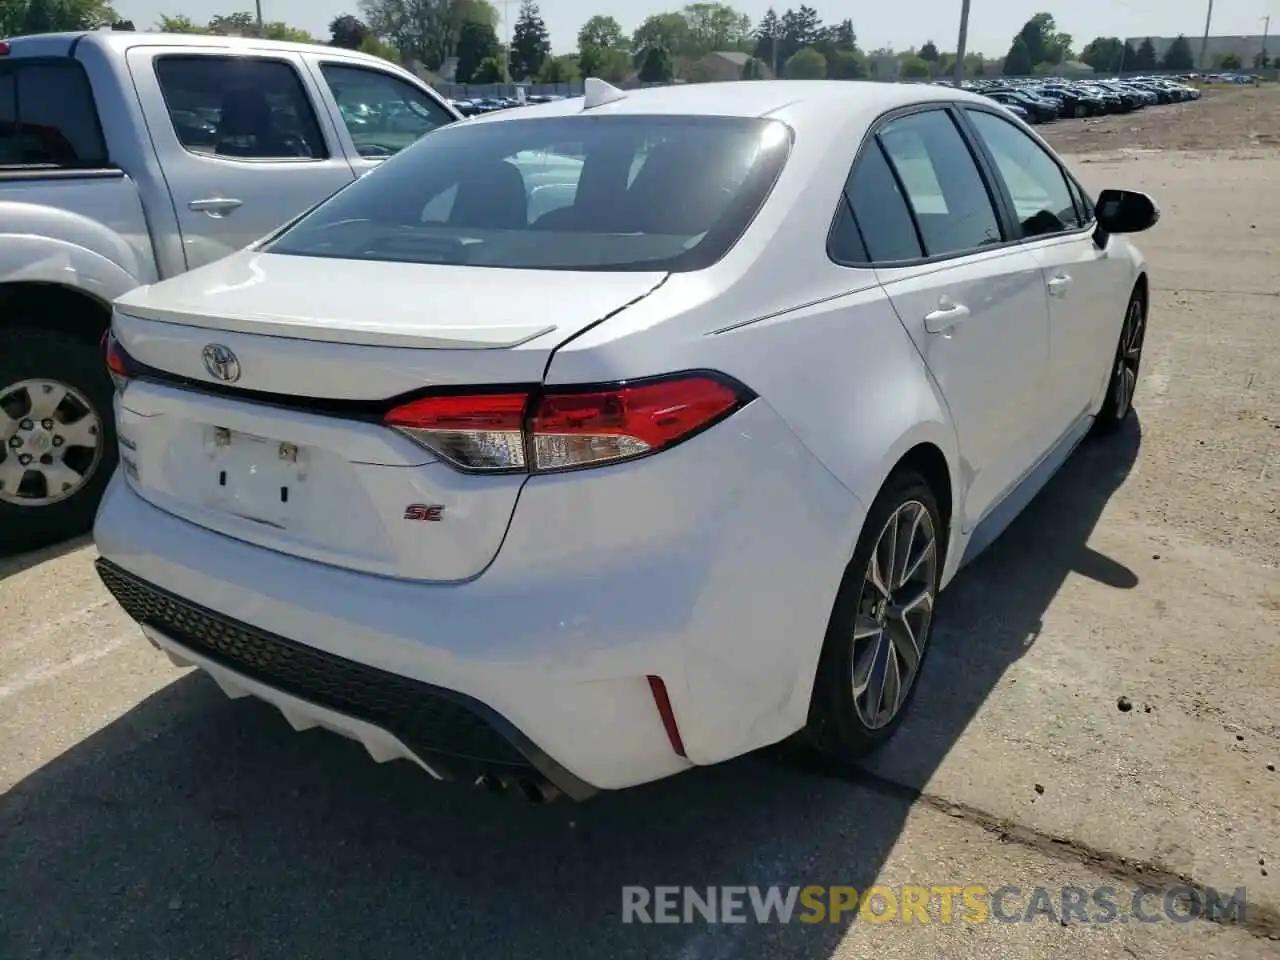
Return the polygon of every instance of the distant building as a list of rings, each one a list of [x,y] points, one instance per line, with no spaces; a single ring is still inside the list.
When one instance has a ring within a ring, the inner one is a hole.
[[[1244,68],[1250,68],[1265,48],[1269,58],[1274,58],[1280,51],[1280,39],[1275,36],[1252,35],[1248,36],[1210,36],[1207,40],[1205,55],[1206,62],[1201,63],[1201,49],[1202,37],[1186,36],[1198,69],[1214,69],[1214,65],[1225,55],[1234,54],[1239,58]],[[1165,54],[1176,38],[1170,37],[1150,37],[1151,42],[1158,60],[1162,61]],[[1127,41],[1135,51],[1148,37],[1130,37]]]

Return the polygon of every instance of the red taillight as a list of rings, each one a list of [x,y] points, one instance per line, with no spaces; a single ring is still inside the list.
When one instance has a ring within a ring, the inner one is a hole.
[[[103,346],[107,368],[117,389],[122,390],[130,377],[129,371],[124,352],[109,329],[103,336]]]
[[[631,386],[621,386],[595,391],[543,395],[532,418],[535,469],[556,470],[625,459],[659,450],[699,431],[738,406],[740,397],[734,388],[707,376],[691,376]]]
[[[6,56],[10,54],[11,50],[9,43],[4,41],[0,41],[0,56]]]
[[[455,465],[468,470],[545,472],[598,465],[633,458],[669,447],[712,425],[751,398],[746,392],[709,374],[689,374],[645,382],[551,392],[428,397],[408,403],[388,413],[385,422]]]

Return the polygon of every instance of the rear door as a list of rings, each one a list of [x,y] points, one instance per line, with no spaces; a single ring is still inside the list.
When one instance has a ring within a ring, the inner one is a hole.
[[[994,199],[949,109],[932,108],[890,119],[864,148],[849,182],[850,201],[880,281],[942,391],[953,418],[969,483],[962,508],[969,527],[1034,463],[1047,444],[1046,409],[1042,388],[1049,350],[1047,308],[1040,265],[1031,252],[1006,243]]]
[[[242,249],[351,181],[355,175],[337,141],[337,132],[327,112],[315,109],[303,64],[299,55],[273,52],[250,56],[229,55],[224,49],[139,47],[128,52],[128,63],[143,105],[145,119],[172,197],[190,270]]]
[[[1114,259],[1094,242],[1092,216],[1082,210],[1066,174],[1056,159],[1021,128],[992,112],[968,107],[964,110],[980,144],[987,149],[1012,208],[1017,236],[1040,262],[1049,308],[1050,334],[1050,359],[1046,389],[1055,399],[1053,413],[1063,433],[1089,408],[1109,368],[1124,305],[1111,302],[1114,290],[1124,290],[1125,263]]]
[[[334,118],[342,148],[357,174],[366,172],[426,134],[458,120],[438,97],[394,73],[337,56],[307,55],[305,59],[320,90],[321,100]]]

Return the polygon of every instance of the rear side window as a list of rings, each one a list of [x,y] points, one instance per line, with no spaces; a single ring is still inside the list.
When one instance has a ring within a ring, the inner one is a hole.
[[[290,160],[325,159],[328,155],[315,113],[293,65],[281,61],[244,57],[199,56],[195,57],[162,57],[155,62],[155,70],[176,135],[186,149],[195,153],[244,160]]]
[[[871,141],[867,145],[853,170],[846,187],[846,192],[871,260],[877,262],[919,259],[923,253],[908,203],[878,141]]]
[[[931,257],[968,252],[1003,241],[999,221],[989,193],[968,147],[948,113],[939,109],[900,117],[880,128],[879,139],[911,206],[927,255]]]
[[[321,66],[322,74],[333,95],[345,125],[360,156],[375,158],[393,155],[430,131],[452,122],[454,118],[432,97],[401,79],[379,71],[329,63]]]
[[[94,168],[108,165],[107,153],[88,79],[79,63],[67,61],[14,62],[0,66],[0,166],[49,166],[69,168]]]
[[[985,111],[967,110],[968,115],[979,136],[988,148],[1013,203],[1021,238],[1039,237],[1073,230],[1084,226],[1064,173],[1056,161],[1028,135],[1012,123]]]
[[[735,243],[765,201],[790,151],[790,129],[778,121],[756,118],[689,116],[586,116],[576,115],[453,124],[408,147],[298,221],[266,249],[272,253],[354,259],[534,269],[680,271],[700,269],[719,259]]]

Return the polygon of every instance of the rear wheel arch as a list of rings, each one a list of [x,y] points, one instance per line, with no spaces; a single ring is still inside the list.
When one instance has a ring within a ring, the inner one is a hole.
[[[47,282],[16,282],[0,284],[0,330],[31,329],[59,333],[96,345],[110,325],[111,308],[109,303],[92,294],[71,286]]]

